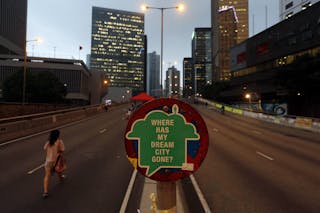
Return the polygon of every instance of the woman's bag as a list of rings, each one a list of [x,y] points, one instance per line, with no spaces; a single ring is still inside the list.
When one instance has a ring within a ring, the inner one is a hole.
[[[57,160],[54,166],[54,171],[58,173],[61,173],[65,171],[67,167],[65,158],[64,158],[63,154],[59,154],[57,158]]]

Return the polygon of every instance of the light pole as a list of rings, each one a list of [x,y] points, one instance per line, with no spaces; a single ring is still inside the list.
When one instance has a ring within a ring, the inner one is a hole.
[[[23,82],[22,99],[22,105],[26,104],[25,103],[26,84],[26,74],[27,64],[26,66],[27,62],[27,43],[30,42],[36,41],[37,43],[41,43],[42,41],[42,39],[41,38],[37,38],[33,40],[25,40],[24,49],[24,54],[23,71]]]
[[[252,109],[251,104],[251,94],[250,93],[246,93],[245,96],[246,99],[248,99],[249,107],[251,109]]]
[[[161,11],[161,48],[160,65],[160,83],[161,95],[163,95],[163,86],[162,82],[163,68],[163,38],[164,20],[164,10],[172,9],[176,9],[180,11],[181,11],[185,8],[184,7],[181,3],[180,5],[172,7],[155,7],[144,5],[142,5],[142,10],[147,11],[145,10],[152,9],[156,9]]]

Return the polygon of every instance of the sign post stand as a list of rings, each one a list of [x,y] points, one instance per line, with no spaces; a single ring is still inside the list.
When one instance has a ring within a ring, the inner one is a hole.
[[[125,145],[128,159],[137,170],[145,176],[149,178],[157,181],[157,207],[160,212],[167,213],[176,212],[176,181],[188,176],[197,170],[205,158],[208,148],[208,133],[206,125],[204,121],[198,112],[188,104],[179,100],[170,98],[161,98],[146,103],[139,107],[131,117],[128,122],[125,137]]]
[[[157,206],[159,211],[160,209],[160,212],[164,211],[168,213],[172,213],[176,212],[176,183],[175,181],[169,182],[163,182],[157,181]]]

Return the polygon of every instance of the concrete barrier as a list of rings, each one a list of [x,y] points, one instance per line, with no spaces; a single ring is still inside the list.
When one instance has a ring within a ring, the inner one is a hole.
[[[276,123],[276,124],[289,126],[297,128],[310,130],[316,132],[320,132],[320,119],[303,117],[295,117],[291,116],[287,117],[271,115],[269,114],[265,114],[260,112],[256,112],[243,109],[240,109],[228,106],[225,106],[225,111],[257,119],[263,120],[269,122]],[[206,103],[211,106],[216,108],[219,109],[223,106],[222,105],[221,103],[212,102],[202,98],[197,98],[197,101],[201,103]]]
[[[9,122],[0,123],[0,143],[10,140],[25,136],[46,130],[61,126],[65,124],[84,119],[84,118],[92,116],[106,111],[102,107],[98,106],[93,107],[87,107],[73,111],[59,112],[57,114],[53,114],[46,116],[30,118],[30,116],[26,117],[26,120],[15,121]]]

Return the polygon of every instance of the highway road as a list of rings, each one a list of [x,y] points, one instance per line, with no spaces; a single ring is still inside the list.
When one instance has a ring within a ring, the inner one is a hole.
[[[213,212],[274,212],[316,212],[320,212],[320,134],[273,124],[257,120],[228,114],[222,115],[204,106],[197,107],[206,121],[210,139],[210,145],[206,159],[195,176],[208,204]],[[188,181],[184,181],[187,186]]]
[[[127,160],[123,141],[126,122],[123,118],[125,114],[124,108],[115,108],[115,109],[67,127],[61,128],[61,137],[65,143],[66,151],[65,155],[67,160],[68,168],[66,181],[61,184],[56,176],[52,177],[49,189],[49,197],[45,200],[41,197],[43,188],[43,180],[44,170],[42,166],[44,162],[45,154],[43,150],[43,146],[48,137],[48,133],[41,134],[27,139],[20,140],[14,143],[0,147],[0,167],[1,171],[0,182],[0,213],[13,212],[28,212],[32,213],[45,212],[119,212],[124,199],[133,170],[132,166]],[[140,198],[133,195],[131,205],[133,209],[139,207]]]
[[[207,157],[200,168],[194,176],[212,212],[320,212],[320,134],[276,125],[261,121],[228,114],[222,115],[214,110],[204,106],[196,106],[206,122],[209,131],[210,143]],[[133,172],[133,168],[127,160],[123,141],[126,122],[124,118],[126,106],[116,107],[111,110],[77,123],[61,128],[61,137],[65,142],[68,168],[66,181],[61,184],[55,176],[51,181],[49,189],[50,197],[44,200],[41,196],[42,189],[44,153],[43,146],[47,139],[48,132],[22,139],[0,147],[0,213],[20,212],[119,212],[121,208],[126,208],[126,212],[137,212],[141,198],[144,179],[139,173],[134,182],[131,194],[126,203],[126,195]],[[190,212],[204,212],[203,208],[199,201],[189,177],[181,181],[186,205]]]

